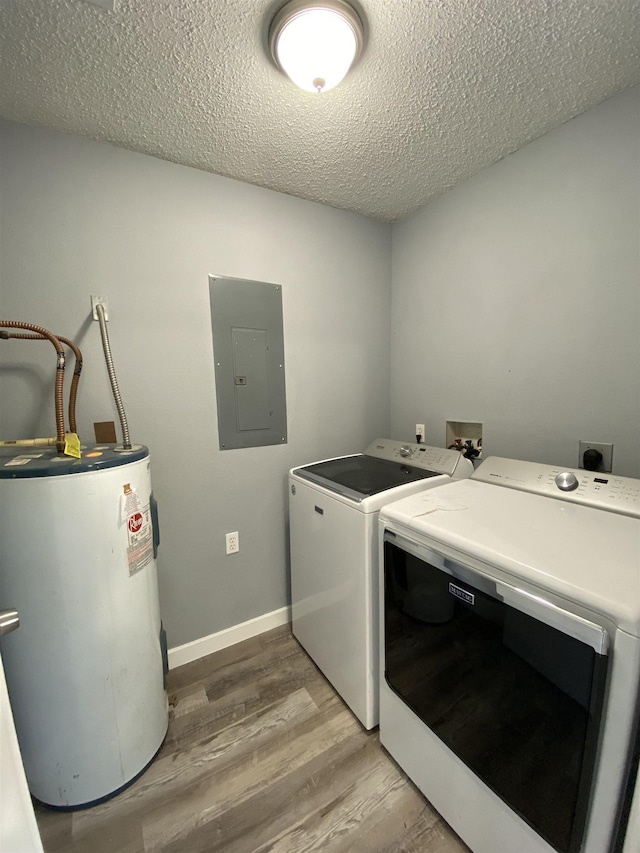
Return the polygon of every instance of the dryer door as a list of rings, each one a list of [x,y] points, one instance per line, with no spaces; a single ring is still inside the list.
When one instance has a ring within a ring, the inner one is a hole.
[[[607,667],[606,632],[601,627],[514,588],[492,580],[433,551],[387,534],[384,548],[385,600],[384,628],[385,676],[390,687],[457,757],[558,851],[578,851],[583,836],[593,773]]]

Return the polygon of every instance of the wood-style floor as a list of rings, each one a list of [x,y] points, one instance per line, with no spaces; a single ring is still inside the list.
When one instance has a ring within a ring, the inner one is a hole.
[[[143,776],[116,798],[90,809],[68,814],[36,805],[36,815],[46,853],[215,853],[311,853],[316,850],[328,853],[468,853],[468,848],[453,833],[381,747],[377,733],[364,730],[292,636],[287,626],[274,630],[169,672],[170,718],[169,732],[157,758]]]

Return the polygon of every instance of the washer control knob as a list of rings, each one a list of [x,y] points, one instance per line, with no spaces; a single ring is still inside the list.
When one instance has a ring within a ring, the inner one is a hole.
[[[555,482],[559,489],[563,491],[573,491],[578,487],[579,483],[577,477],[572,472],[564,472],[557,475],[555,479]]]
[[[411,448],[407,445],[402,445],[399,450],[400,454],[402,457],[406,457],[410,456],[411,452]]]

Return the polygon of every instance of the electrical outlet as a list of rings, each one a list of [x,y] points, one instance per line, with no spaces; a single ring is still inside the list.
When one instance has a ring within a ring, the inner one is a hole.
[[[231,532],[226,534],[226,554],[228,555],[233,554],[239,552],[239,535],[237,531],[235,532]]]
[[[103,306],[104,317],[105,321],[108,321],[108,301],[106,297],[96,296],[91,296],[92,316],[94,320],[98,320],[97,308],[98,304]]]
[[[613,443],[603,443],[584,441],[579,441],[579,454],[578,467],[584,470],[584,453],[588,450],[595,450],[601,453],[602,457],[602,461],[597,470],[604,473],[612,472],[612,463]]]
[[[418,443],[425,443],[425,424],[415,424],[415,432],[417,439]]]

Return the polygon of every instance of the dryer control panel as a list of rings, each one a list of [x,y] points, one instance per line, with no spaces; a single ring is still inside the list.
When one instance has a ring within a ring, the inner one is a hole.
[[[498,457],[489,457],[473,472],[472,479],[534,493],[635,517],[640,518],[640,480],[579,469],[572,469]]]

